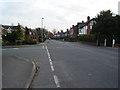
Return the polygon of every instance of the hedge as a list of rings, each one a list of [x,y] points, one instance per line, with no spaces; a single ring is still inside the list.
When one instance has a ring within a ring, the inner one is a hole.
[[[24,45],[29,44],[27,45],[37,44],[37,42],[32,40],[24,40],[23,43]]]
[[[81,35],[77,37],[77,40],[90,42],[96,42],[96,36],[94,35]]]

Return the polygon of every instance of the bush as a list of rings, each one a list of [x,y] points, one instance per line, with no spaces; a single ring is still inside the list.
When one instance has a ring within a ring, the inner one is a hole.
[[[30,45],[37,44],[37,42],[35,41],[26,39],[26,40],[23,41],[24,46],[25,44]]]
[[[13,45],[13,44],[7,41],[2,41],[2,46],[6,46]]]
[[[75,37],[59,37],[53,38],[57,40],[62,40],[63,39],[67,41],[83,41],[92,42],[96,42],[96,36],[91,34],[92,35],[82,35]]]
[[[92,42],[96,42],[96,38],[95,35],[81,35],[77,37],[78,40],[83,41]]]

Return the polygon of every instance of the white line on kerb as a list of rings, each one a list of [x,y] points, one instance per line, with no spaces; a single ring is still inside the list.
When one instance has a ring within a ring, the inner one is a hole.
[[[54,76],[55,85],[56,83],[57,87],[60,87],[59,80],[58,82],[58,78],[55,74]]]
[[[50,54],[48,50],[47,46],[45,46],[47,53],[50,65],[52,71],[54,72],[55,71],[54,68],[50,55]],[[59,87],[60,87],[59,81],[57,76],[55,75],[53,76],[56,86]]]

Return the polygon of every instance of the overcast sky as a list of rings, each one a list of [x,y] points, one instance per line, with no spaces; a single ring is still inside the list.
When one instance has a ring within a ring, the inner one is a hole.
[[[0,24],[11,25],[11,24],[16,25],[18,22],[24,26],[27,26],[31,28],[41,27],[41,18],[44,17],[44,26],[49,30],[55,29],[59,30],[63,29],[64,31],[68,28],[69,29],[72,25],[76,25],[78,21],[79,22],[88,20],[87,19],[87,16],[89,16],[92,18],[96,16],[102,10],[108,10],[108,9],[112,10],[113,13],[118,14],[118,1],[120,0],[0,0]]]

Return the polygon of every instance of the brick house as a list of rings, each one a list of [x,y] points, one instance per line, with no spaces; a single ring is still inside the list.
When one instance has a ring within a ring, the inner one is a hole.
[[[25,36],[28,40],[32,40],[38,42],[39,42],[39,36],[37,34],[36,30],[32,29],[29,28],[28,31],[27,35],[26,33]]]
[[[47,39],[52,38],[53,38],[54,34],[53,36],[53,33],[49,32],[48,33],[46,36]]]
[[[72,25],[72,29],[71,27],[69,31],[70,37],[77,37],[78,35],[78,25]]]
[[[95,19],[94,18],[90,19],[89,15],[87,18],[87,21],[86,22],[82,21],[81,25],[80,23],[78,27],[79,31],[79,35],[84,34],[85,34],[89,35],[91,31],[94,24],[95,23],[96,23]]]

